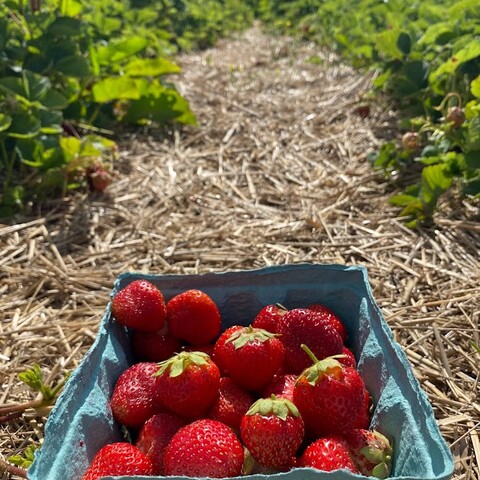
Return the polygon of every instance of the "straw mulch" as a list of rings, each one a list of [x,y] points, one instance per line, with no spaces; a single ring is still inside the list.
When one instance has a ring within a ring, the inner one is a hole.
[[[386,200],[395,189],[368,165],[366,154],[387,139],[399,136],[395,114],[388,102],[372,102],[370,115],[363,119],[355,110],[366,101],[371,76],[362,76],[313,45],[267,36],[254,28],[240,37],[223,41],[214,49],[179,58],[185,73],[174,81],[198,115],[199,127],[164,133],[149,131],[121,136],[121,157],[115,166],[116,178],[107,195],[78,193],[62,202],[53,202],[45,215],[16,219],[16,223],[0,225],[0,405],[34,399],[34,394],[16,378],[18,373],[37,362],[53,384],[75,367],[92,342],[117,274],[129,270],[154,273],[194,273],[255,268],[267,265],[306,262],[364,265],[368,270],[375,298],[412,364],[418,378],[431,401],[442,432],[456,458],[455,480],[480,478],[480,444],[479,355],[471,344],[479,344],[480,286],[480,203],[464,202],[453,193],[443,198],[433,226],[416,232],[406,228]],[[0,459],[22,452],[28,444],[41,444],[47,408],[40,412],[29,410],[24,416],[0,426]]]

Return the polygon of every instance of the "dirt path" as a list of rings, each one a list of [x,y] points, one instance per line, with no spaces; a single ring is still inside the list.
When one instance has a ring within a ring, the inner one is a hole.
[[[175,81],[198,115],[199,127],[173,132],[168,138],[152,131],[123,137],[116,178],[107,195],[77,195],[64,205],[55,204],[46,216],[17,219],[17,223],[0,227],[0,404],[33,398],[30,392],[17,381],[17,373],[36,362],[54,382],[67,370],[73,369],[93,340],[114,280],[121,271],[132,270],[153,273],[192,273],[300,262],[356,264],[367,266],[376,300],[403,347],[434,407],[440,427],[457,460],[456,480],[480,478],[478,429],[480,420],[478,356],[470,345],[472,340],[479,344],[480,252],[479,205],[469,204],[460,212],[458,199],[452,196],[445,200],[431,230],[415,233],[404,227],[386,201],[391,189],[381,176],[371,171],[365,155],[395,133],[395,116],[387,105],[372,104],[370,114],[364,119],[356,109],[364,104],[371,78],[361,76],[316,47],[268,36],[255,29],[236,39],[225,40],[212,50],[179,58],[185,74]],[[22,418],[0,426],[0,456],[6,457],[42,440],[44,418],[30,411]]]

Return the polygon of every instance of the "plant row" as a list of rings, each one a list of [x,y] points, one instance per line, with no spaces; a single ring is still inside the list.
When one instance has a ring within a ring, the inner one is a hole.
[[[108,169],[116,155],[115,132],[120,124],[135,125],[176,123],[195,124],[195,115],[169,78],[181,71],[171,58],[181,50],[207,47],[223,34],[250,24],[252,17],[250,8],[238,0],[164,0],[157,2],[142,0],[5,0],[0,7],[0,215],[10,215],[26,204],[66,193],[68,189],[87,183],[94,189],[102,190],[108,182]]]
[[[403,117],[402,125],[405,135],[402,142],[393,140],[369,156],[375,168],[379,169],[392,179],[403,178],[406,172],[411,180],[405,191],[390,200],[402,208],[401,213],[412,227],[431,220],[440,196],[453,187],[464,196],[478,198],[480,194],[480,4],[474,0],[418,0],[414,2],[363,0],[356,2],[349,0],[277,0],[271,1],[259,0],[257,7],[260,15],[266,22],[283,31],[293,32],[333,49],[340,53],[358,68],[375,68],[378,73],[373,86],[395,99]]]

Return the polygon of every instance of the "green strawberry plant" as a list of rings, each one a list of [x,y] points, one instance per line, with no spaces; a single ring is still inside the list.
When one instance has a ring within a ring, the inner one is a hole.
[[[352,0],[299,0],[295,1],[281,0],[267,1],[259,0],[260,17],[280,30],[293,32],[336,50],[358,68],[376,70],[375,88],[386,93],[395,100],[404,119],[403,126],[419,134],[423,149],[415,150],[397,146],[395,141],[388,142],[370,156],[375,168],[382,170],[389,178],[396,178],[398,172],[416,172],[417,177],[403,193],[392,198],[392,203],[401,207],[403,215],[412,228],[432,219],[439,197],[447,190],[455,188],[467,196],[476,197],[480,196],[480,106],[480,4],[474,0],[422,0],[418,2],[362,0],[352,8]],[[453,113],[448,110],[457,108]]]
[[[209,45],[228,30],[245,26],[251,19],[250,10],[237,0],[201,2],[197,0],[163,0],[157,4],[143,0],[6,0],[0,6],[0,216],[9,215],[28,203],[40,201],[46,196],[65,195],[66,191],[85,183],[85,170],[94,165],[110,166],[116,157],[115,132],[120,124],[139,125],[168,123],[195,124],[196,120],[187,100],[181,96],[166,76],[179,74],[180,68],[169,58],[181,49]]]
[[[37,446],[33,444],[29,444],[22,453],[24,454],[22,455],[19,454],[8,457],[8,461],[12,464],[22,468],[23,469],[28,469],[33,462],[36,449],[37,451]],[[14,473],[16,472],[11,472]]]

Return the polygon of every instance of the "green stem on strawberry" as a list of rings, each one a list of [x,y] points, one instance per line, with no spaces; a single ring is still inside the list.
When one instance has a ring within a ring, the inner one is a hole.
[[[304,344],[301,344],[301,348],[306,352],[314,364],[318,363],[319,361],[316,357],[314,353],[309,349],[309,347]]]

